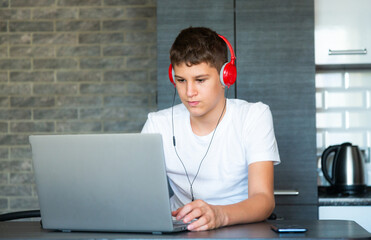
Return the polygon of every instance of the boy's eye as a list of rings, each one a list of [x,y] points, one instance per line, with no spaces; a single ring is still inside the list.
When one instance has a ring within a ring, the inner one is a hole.
[[[182,83],[186,80],[179,78],[177,78],[176,81],[180,83]]]
[[[196,79],[196,81],[201,83],[205,81],[205,79]]]

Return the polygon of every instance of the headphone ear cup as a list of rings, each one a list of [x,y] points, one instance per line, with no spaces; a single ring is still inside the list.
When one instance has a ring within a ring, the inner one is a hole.
[[[174,85],[175,88],[176,85],[174,79],[174,71],[172,65],[173,64],[170,64],[168,69],[168,73],[170,82]]]
[[[220,74],[220,80],[223,85],[228,87],[228,88],[235,83],[237,76],[237,72],[235,64],[233,64],[230,62],[226,63],[225,63],[221,69]]]

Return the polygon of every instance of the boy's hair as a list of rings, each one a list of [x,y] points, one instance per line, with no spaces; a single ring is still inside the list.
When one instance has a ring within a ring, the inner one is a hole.
[[[228,60],[228,51],[227,46],[223,39],[219,37],[217,33],[209,28],[201,27],[188,27],[190,28],[183,29],[176,38],[170,50],[170,58],[172,66],[178,65],[184,63],[188,66],[199,64],[204,62],[209,64],[211,66],[216,68],[219,73],[222,67]]]

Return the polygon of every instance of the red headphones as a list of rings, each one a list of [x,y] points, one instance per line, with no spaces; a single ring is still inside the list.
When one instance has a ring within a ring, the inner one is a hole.
[[[227,86],[228,88],[235,83],[237,76],[237,72],[235,62],[236,58],[232,47],[228,40],[223,36],[221,35],[217,35],[224,40],[228,47],[230,51],[231,55],[231,61],[224,64],[221,69],[220,74],[220,80],[223,85],[223,86]],[[175,87],[176,85],[174,79],[174,70],[172,66],[172,64],[170,64],[168,71],[169,78],[171,82]]]

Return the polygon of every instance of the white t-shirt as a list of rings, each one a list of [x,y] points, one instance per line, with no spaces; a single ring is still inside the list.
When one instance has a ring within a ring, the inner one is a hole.
[[[210,204],[221,205],[233,204],[248,198],[248,165],[254,162],[263,161],[272,161],[277,165],[280,161],[277,145],[275,138],[271,113],[268,106],[261,103],[249,103],[245,101],[236,99],[227,99],[226,113],[220,122],[217,128],[209,150],[201,165],[199,173],[193,184],[194,199],[201,199]],[[176,148],[181,161],[177,156],[173,144],[172,121],[172,112],[171,108],[148,114],[148,118],[141,133],[162,133],[166,166],[169,182],[174,194],[171,198],[171,209],[175,210],[191,201],[190,186],[181,162],[182,161],[188,173],[190,181],[192,182],[208,147],[214,131],[206,136],[196,136],[191,129],[189,112],[183,104],[175,105],[173,110],[174,126],[174,133],[176,140]]]

